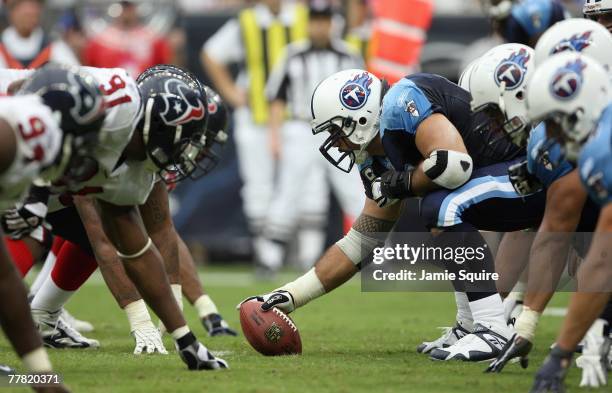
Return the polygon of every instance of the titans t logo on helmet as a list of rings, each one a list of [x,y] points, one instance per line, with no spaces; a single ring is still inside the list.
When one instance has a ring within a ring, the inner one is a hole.
[[[526,65],[530,59],[530,56],[525,49],[520,49],[519,51],[511,54],[510,57],[502,61],[495,70],[495,82],[499,87],[504,82],[506,90],[513,90],[519,87],[524,80],[527,69]]]
[[[166,110],[161,116],[166,124],[174,126],[184,124],[196,120],[200,120],[204,118],[206,111],[203,103],[200,97],[188,86],[182,81],[178,79],[171,79],[165,82],[164,88],[165,92],[161,94],[166,103]]]
[[[554,76],[551,85],[551,91],[554,97],[563,100],[568,100],[573,98],[580,90],[583,80],[583,72],[587,65],[580,59],[576,59],[576,60],[568,62],[565,66],[559,69]]]
[[[591,37],[593,32],[591,31],[587,31],[581,34],[576,34],[569,38],[565,39],[560,42],[552,49],[551,54],[555,54],[566,51],[577,52],[582,52],[585,48],[589,47],[592,43]]]
[[[340,90],[340,100],[343,106],[348,109],[355,110],[362,108],[365,104],[371,92],[370,86],[373,81],[371,76],[366,72],[356,76],[353,79],[348,81]]]

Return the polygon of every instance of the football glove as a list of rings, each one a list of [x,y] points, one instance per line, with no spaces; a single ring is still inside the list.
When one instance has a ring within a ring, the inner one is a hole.
[[[264,311],[268,311],[275,307],[287,314],[288,314],[295,310],[295,306],[294,302],[293,297],[288,291],[282,290],[277,290],[270,293],[264,295],[254,296],[248,297],[238,304],[236,308],[240,310],[240,306],[244,303],[252,300],[256,300],[262,302],[261,309]]]
[[[493,372],[500,373],[508,362],[516,357],[520,358],[520,364],[523,369],[528,368],[528,358],[527,356],[534,345],[528,340],[527,340],[515,333],[511,339],[505,345],[498,356],[488,367],[485,371],[488,373]]]
[[[524,196],[532,194],[542,190],[543,186],[539,179],[528,171],[527,161],[523,161],[513,165],[508,168],[509,179],[515,190],[518,194]]]
[[[392,170],[383,173],[380,179],[380,190],[382,195],[387,198],[400,200],[414,196],[411,190],[411,185],[412,171],[404,171],[400,172]]]
[[[533,384],[530,393],[565,393],[564,380],[571,363],[573,352],[569,351],[565,351],[556,346],[555,346],[547,357],[537,373]]]
[[[229,327],[227,323],[220,314],[214,313],[202,318],[202,323],[207,332],[210,337],[219,336],[237,336],[237,332]]]
[[[37,228],[42,225],[48,210],[46,205],[41,202],[36,202],[34,203],[27,203],[23,205],[19,205],[14,208],[9,209],[3,214],[1,219],[4,232],[13,239],[20,239],[28,235]]]
[[[610,338],[603,335],[605,324],[602,320],[597,320],[589,330],[585,336],[582,355],[576,359],[577,366],[582,369],[582,378],[580,383],[580,387],[591,387],[596,388],[607,385],[607,376],[609,365],[609,361],[608,356],[610,352],[611,343]]]
[[[141,354],[145,352],[149,354],[156,352],[164,355],[168,353],[162,341],[160,332],[151,322],[149,326],[144,326],[134,329],[131,333],[134,338],[136,343],[135,348],[133,353],[137,355]]]
[[[196,341],[181,350],[178,346],[178,343],[176,346],[180,356],[183,361],[188,367],[189,370],[212,370],[225,369],[229,368],[228,363],[224,360],[220,358],[216,358],[204,345],[197,341]]]
[[[381,178],[377,178],[371,182],[373,199],[377,204],[378,206],[382,208],[392,205],[400,201],[396,199],[389,198],[383,195],[381,189]]]

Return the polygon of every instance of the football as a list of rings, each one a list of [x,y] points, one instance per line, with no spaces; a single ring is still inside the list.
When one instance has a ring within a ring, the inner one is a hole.
[[[251,346],[260,353],[266,356],[290,355],[301,354],[302,350],[301,339],[297,328],[291,318],[277,308],[273,308],[265,313],[260,307],[262,303],[256,300],[252,300],[242,304],[240,308],[240,322],[244,334]]]

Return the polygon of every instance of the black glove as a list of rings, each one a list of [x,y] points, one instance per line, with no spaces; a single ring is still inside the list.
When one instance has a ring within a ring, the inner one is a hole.
[[[539,179],[528,171],[527,166],[527,161],[523,161],[519,163],[510,166],[508,170],[509,178],[514,188],[518,194],[524,196],[535,193],[541,190],[543,186]]]
[[[414,196],[411,190],[411,185],[412,171],[402,171],[400,172],[391,170],[384,173],[381,177],[381,184],[380,188],[382,196],[392,199],[405,199]]]
[[[493,372],[500,373],[508,362],[512,359],[517,357],[520,358],[520,364],[522,368],[528,368],[528,358],[527,356],[534,345],[528,340],[527,340],[515,333],[511,339],[506,344],[498,356],[489,366],[485,371],[486,373]]]
[[[565,351],[556,346],[550,351],[550,353],[537,373],[530,393],[565,393],[564,383],[564,379],[571,364],[572,356],[573,352]]]

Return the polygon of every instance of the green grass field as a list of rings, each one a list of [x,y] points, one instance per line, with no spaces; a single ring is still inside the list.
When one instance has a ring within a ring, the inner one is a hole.
[[[50,350],[54,365],[74,392],[245,392],[347,392],[432,392],[436,393],[479,392],[528,392],[533,376],[555,336],[561,321],[559,317],[544,316],[540,324],[538,341],[528,370],[522,370],[517,364],[509,365],[502,375],[483,375],[485,364],[441,363],[430,361],[426,356],[416,353],[415,348],[424,339],[436,338],[439,332],[435,327],[448,325],[454,318],[454,297],[447,293],[361,293],[358,279],[291,314],[300,329],[303,346],[303,356],[267,358],[257,354],[243,338],[208,338],[190,305],[186,304],[186,314],[191,327],[213,352],[218,353],[230,363],[231,369],[217,372],[189,372],[173,350],[169,355],[132,356],[133,344],[124,314],[116,305],[99,277],[95,276],[68,304],[68,308],[75,316],[93,322],[96,329],[90,336],[101,341],[100,350]],[[209,292],[230,324],[239,329],[238,312],[233,308],[242,298],[274,288],[296,274],[285,274],[276,282],[264,284],[254,282],[247,272],[232,272],[215,270],[203,278]],[[0,340],[0,362],[20,366],[6,340]],[[578,391],[579,370],[573,368],[568,379],[571,391]],[[553,306],[565,306],[567,295],[561,295],[554,298]],[[173,349],[171,341],[167,336],[165,342],[168,349]],[[1,388],[1,392],[25,390]]]

